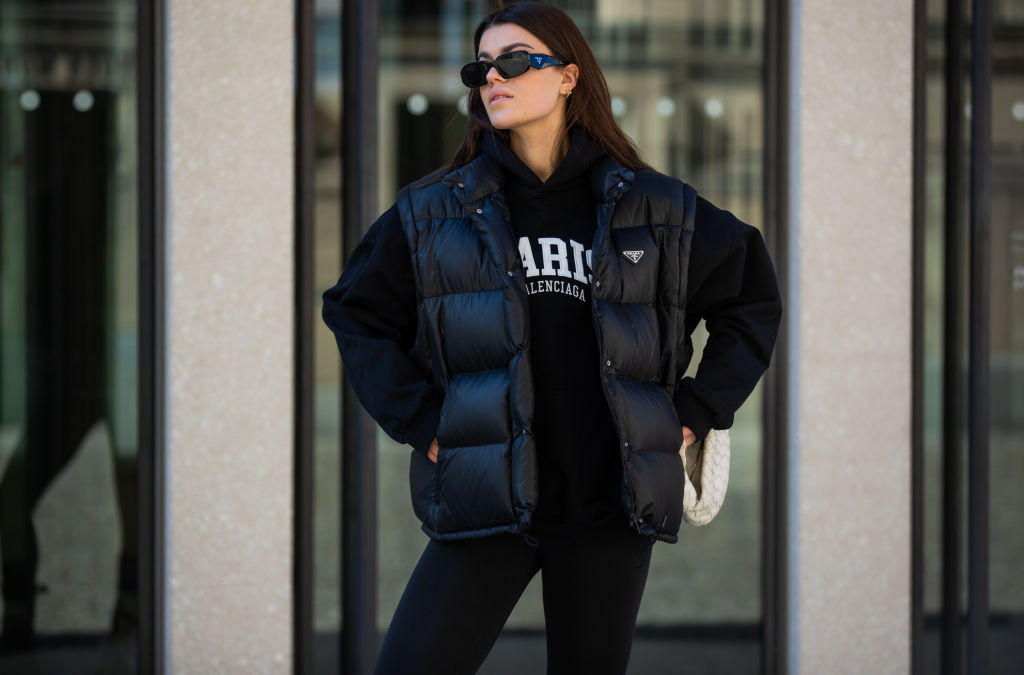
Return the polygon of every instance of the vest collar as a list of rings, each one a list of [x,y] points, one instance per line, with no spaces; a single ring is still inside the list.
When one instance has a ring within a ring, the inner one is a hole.
[[[451,188],[462,203],[467,204],[478,201],[500,190],[504,185],[504,174],[500,165],[494,160],[484,154],[480,154],[467,164],[447,174],[442,180]]]
[[[596,200],[600,202],[614,201],[633,186],[635,179],[635,172],[623,166],[610,156],[606,156],[599,160],[591,170],[591,188]]]

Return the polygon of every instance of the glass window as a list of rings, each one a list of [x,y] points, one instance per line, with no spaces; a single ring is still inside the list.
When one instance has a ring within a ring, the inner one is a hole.
[[[925,224],[924,373],[924,427],[922,434],[924,449],[923,481],[924,521],[924,608],[928,638],[926,642],[926,673],[937,672],[940,656],[938,640],[932,638],[941,632],[940,622],[942,598],[942,476],[943,343],[944,261],[944,124],[945,108],[944,63],[945,3],[941,0],[928,0],[928,67],[926,85],[926,205]]]
[[[993,673],[1011,672],[1024,662],[1024,579],[1020,573],[1020,562],[1024,557],[1024,541],[1020,536],[1020,524],[1024,519],[1024,493],[1019,487],[1024,478],[1024,194],[1020,189],[1024,182],[1024,8],[1024,0],[1005,0],[994,3],[992,106],[991,285],[991,343],[990,532],[990,661]]]
[[[0,546],[3,630],[0,640],[0,672],[63,672],[73,667],[78,672],[134,672],[138,614],[137,583],[138,351],[136,118],[135,3],[128,0],[95,0],[70,4],[5,0],[0,3]]]
[[[341,165],[340,148],[341,96],[340,49],[341,43],[340,0],[317,0],[315,18],[314,142],[315,146],[313,313],[314,364],[313,529],[313,625],[316,672],[337,673],[341,623],[340,498],[340,380],[341,370],[334,336],[320,317],[321,293],[335,284],[341,269]]]
[[[1019,573],[1024,544],[1018,532],[1024,513],[1024,495],[1019,486],[1024,476],[1024,196],[1019,187],[1024,184],[1024,69],[1021,58],[1024,33],[1024,0],[998,0],[993,3],[992,155],[991,234],[990,401],[991,405],[989,502],[990,664],[992,673],[1016,672],[1024,659],[1024,581]],[[943,379],[957,376],[964,388],[966,365],[966,337],[963,343],[963,372],[950,374],[943,369],[943,340],[944,284],[948,272],[944,267],[944,207],[947,187],[944,183],[945,50],[946,4],[940,0],[928,0],[928,67],[926,85],[926,119],[916,122],[926,124],[924,360],[924,546],[925,673],[939,673],[941,656],[943,502],[942,467]],[[970,109],[966,99],[962,114],[964,137],[961,152],[965,183],[957,188],[964,204],[963,228],[966,233],[968,204],[967,183]],[[961,489],[963,497],[961,559],[967,560],[966,475]],[[967,612],[966,561],[963,565],[961,611]],[[967,474],[966,441],[960,442],[960,465]],[[967,255],[965,234],[961,264],[966,279]],[[960,323],[966,336],[967,308],[965,299]],[[965,78],[964,96],[969,97],[970,83]],[[969,58],[970,42],[965,40],[965,57]],[[966,423],[961,420],[962,438],[966,438]]]

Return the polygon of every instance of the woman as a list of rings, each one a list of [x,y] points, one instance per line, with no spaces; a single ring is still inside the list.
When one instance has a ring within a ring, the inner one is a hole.
[[[650,169],[612,119],[608,87],[580,31],[563,11],[534,1],[498,9],[483,20],[474,34],[475,58],[461,73],[470,93],[468,133],[451,166],[403,189],[355,250],[338,284],[324,294],[324,318],[336,335],[350,381],[362,404],[394,439],[413,445],[410,476],[414,509],[430,539],[399,604],[378,658],[377,673],[474,673],[484,660],[522,591],[538,569],[542,575],[549,673],[621,673],[625,670],[654,540],[675,542],[681,519],[682,469],[678,448],[701,438],[712,428],[726,428],[768,364],[781,312],[774,272],[759,233],[698,196],[690,187]],[[696,378],[681,378],[693,352],[689,334],[703,317],[711,334]]]

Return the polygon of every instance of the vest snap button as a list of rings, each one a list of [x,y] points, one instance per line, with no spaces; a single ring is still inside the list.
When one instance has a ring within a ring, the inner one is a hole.
[[[507,273],[508,276],[511,277],[513,276],[513,272],[512,270],[508,270]]]
[[[477,208],[476,211],[477,214],[482,214],[483,212],[484,211],[480,208]]]
[[[611,367],[613,364],[611,360],[607,360],[606,362],[606,366],[609,367]]]
[[[460,182],[460,183],[456,184],[459,186],[457,187],[463,188],[464,186],[464,184]]]
[[[621,188],[624,186],[624,182],[620,181],[618,184],[618,187]]]

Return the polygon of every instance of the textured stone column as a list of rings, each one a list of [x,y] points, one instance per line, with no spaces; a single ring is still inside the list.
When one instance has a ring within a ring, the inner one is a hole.
[[[910,661],[910,462],[913,3],[909,0],[822,1],[794,0],[792,19],[792,184],[791,294],[786,308],[790,336],[792,448],[791,473],[790,665],[793,672],[815,675],[908,673]]]
[[[291,673],[291,601],[293,405],[293,3],[267,0],[222,3],[193,0],[168,0],[167,217],[168,385],[167,466],[167,586],[169,673]]]

